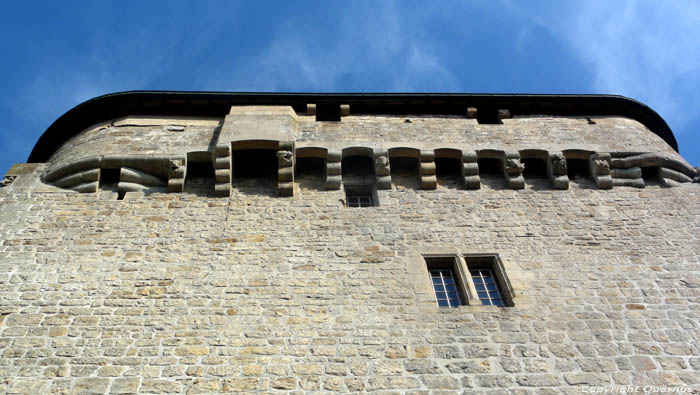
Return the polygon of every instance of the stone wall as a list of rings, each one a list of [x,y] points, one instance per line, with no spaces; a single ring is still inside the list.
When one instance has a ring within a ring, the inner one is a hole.
[[[0,189],[0,393],[250,393],[292,391],[299,393],[352,392],[431,394],[492,393],[580,393],[591,386],[649,385],[700,390],[700,200],[700,185],[687,182],[673,189],[651,184],[642,190],[623,186],[604,191],[589,180],[573,181],[568,190],[554,190],[546,180],[526,179],[523,190],[512,190],[500,179],[484,179],[479,190],[464,190],[442,179],[433,190],[422,190],[416,177],[395,177],[390,190],[377,190],[380,206],[360,209],[343,207],[344,190],[325,190],[322,175],[296,177],[294,197],[277,198],[276,183],[233,184],[230,197],[213,197],[198,193],[126,193],[122,201],[103,193],[76,193],[41,181],[50,164],[23,164],[7,172],[14,178]],[[470,306],[442,310],[437,308],[422,255],[498,253],[514,290],[514,307]],[[582,142],[604,146],[603,150],[668,151],[651,132],[611,127],[621,138]],[[318,125],[320,129],[353,125],[343,139],[361,139],[350,134],[364,122],[373,137],[381,130],[388,142],[402,136],[386,124],[404,125],[404,118],[391,119],[377,128],[365,117],[337,124]],[[590,127],[603,124],[639,125],[631,121],[605,119]],[[307,122],[300,120],[301,139],[313,137]],[[438,139],[431,130],[406,141]],[[207,146],[205,132],[191,150]],[[565,139],[584,139],[568,131]],[[66,145],[59,155],[74,155]],[[565,120],[586,127],[586,120]]]

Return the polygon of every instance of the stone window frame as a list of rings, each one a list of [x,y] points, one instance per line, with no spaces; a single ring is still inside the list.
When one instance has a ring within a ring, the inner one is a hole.
[[[474,304],[481,304],[478,294],[471,275],[471,270],[487,269],[491,271],[495,278],[497,287],[504,305],[499,307],[514,307],[514,292],[511,284],[499,255],[496,253],[479,253],[475,254],[463,254],[462,258],[465,262],[469,275],[469,285],[474,291],[476,298]]]
[[[345,193],[346,199],[346,207],[351,208],[358,208],[379,207],[379,201],[376,189],[374,185],[348,185],[343,188]],[[370,206],[365,206],[361,205],[357,206],[351,206],[351,203],[349,199],[349,195],[365,195],[369,198],[370,202]]]
[[[429,285],[433,302],[437,308],[436,296],[429,270],[440,269],[448,269],[452,271],[462,304],[456,308],[467,306],[473,307],[478,306],[486,308],[506,308],[515,306],[513,289],[500,257],[498,253],[425,253],[420,255],[423,262],[425,280]],[[498,289],[505,306],[483,305],[479,297],[471,275],[470,269],[490,269],[496,278]]]

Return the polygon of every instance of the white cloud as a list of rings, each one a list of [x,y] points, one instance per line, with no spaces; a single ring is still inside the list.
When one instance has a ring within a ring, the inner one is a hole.
[[[537,11],[520,6],[523,3],[505,2],[508,7],[550,31],[552,35],[563,41],[576,55],[592,68],[594,76],[593,90],[600,93],[621,94],[641,101],[658,111],[663,117],[681,127],[699,114],[695,106],[700,98],[697,88],[700,84],[700,46],[697,41],[700,36],[700,2],[692,0],[680,1],[641,1],[635,0],[597,1],[588,1],[550,3]]]
[[[361,91],[391,91],[448,90],[454,87],[454,77],[436,54],[436,44],[423,37],[418,37],[415,27],[406,25],[412,14],[391,2],[372,2],[363,7],[348,7],[342,14],[331,30],[317,28],[312,25],[286,25],[271,34],[268,45],[262,47],[259,52],[246,59],[231,59],[230,64],[224,64],[211,74],[198,80],[196,84],[206,89],[253,90],[272,91],[331,91],[348,90],[347,78],[353,78],[353,89]],[[433,81],[438,80],[427,87],[425,81]]]

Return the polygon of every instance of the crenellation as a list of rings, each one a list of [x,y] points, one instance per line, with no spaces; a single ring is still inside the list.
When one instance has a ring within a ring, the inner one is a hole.
[[[643,123],[617,115],[523,115],[513,102],[488,105],[457,103],[453,114],[372,113],[370,103],[324,97],[343,117],[335,121],[316,120],[318,97],[283,106],[284,94],[275,105],[236,105],[220,117],[125,116],[77,131],[43,163],[15,165],[5,176],[14,180],[0,191],[0,393],[265,393],[269,392],[470,393],[576,393],[650,385],[669,391],[699,391],[700,354],[692,341],[699,336],[700,232],[699,174]],[[355,188],[368,187],[376,204],[351,206],[347,194]],[[490,116],[503,123],[479,123],[477,115]]]

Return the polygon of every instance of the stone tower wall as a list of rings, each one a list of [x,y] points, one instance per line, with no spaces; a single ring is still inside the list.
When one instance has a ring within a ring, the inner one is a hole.
[[[180,131],[171,118],[140,120],[150,126],[132,126],[130,119],[90,129],[60,148],[48,164],[17,164],[8,174],[13,182],[0,189],[0,391],[10,393],[260,393],[290,391],[301,393],[348,392],[438,394],[485,393],[578,393],[592,386],[648,385],[700,390],[700,186],[689,181],[668,189],[662,181],[646,180],[642,188],[599,186],[594,178],[567,179],[567,190],[556,189],[549,178],[525,179],[518,190],[515,179],[483,174],[476,190],[467,190],[465,177],[437,177],[433,190],[418,173],[393,173],[389,190],[377,187],[378,207],[345,208],[343,188],[327,188],[335,158],[327,153],[357,145],[384,150],[406,146],[423,151],[456,146],[464,153],[488,149],[510,152],[532,148],[560,152],[568,149],[635,154],[653,152],[679,158],[661,140],[636,122],[620,118],[596,118],[593,126],[585,119],[544,117],[505,119],[503,125],[479,125],[471,119],[350,116],[337,123],[320,123],[305,115],[283,115],[297,122],[275,122],[282,112],[272,110],[269,122],[280,136],[293,136],[297,162],[304,147],[326,147],[323,171],[295,175],[291,197],[279,197],[279,180],[233,181],[228,196],[215,197],[211,189],[127,191],[119,201],[115,191],[80,193],[50,184],[46,175],[76,160],[102,155],[169,155],[186,157],[188,152],[211,151],[215,167],[234,156],[216,135],[250,140],[253,129],[226,127],[237,115],[221,120],[190,120]],[[453,309],[437,308],[424,257],[498,253],[513,290],[514,307],[468,305]]]

